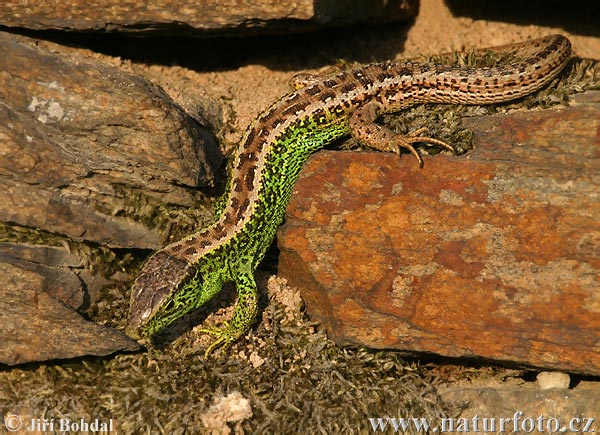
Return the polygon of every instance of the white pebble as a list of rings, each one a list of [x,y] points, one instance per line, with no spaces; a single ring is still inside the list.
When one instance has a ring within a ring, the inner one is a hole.
[[[569,374],[561,372],[540,372],[536,377],[537,381],[539,385],[542,390],[557,388],[561,389],[565,389],[569,388],[570,382],[570,378]]]

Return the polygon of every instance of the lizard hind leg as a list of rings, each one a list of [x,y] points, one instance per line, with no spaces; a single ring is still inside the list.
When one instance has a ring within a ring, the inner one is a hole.
[[[405,135],[397,133],[383,125],[376,123],[377,118],[383,113],[382,106],[375,102],[369,102],[355,111],[350,117],[349,124],[352,136],[362,144],[369,148],[385,152],[393,152],[400,155],[401,149],[405,149],[412,153],[419,163],[420,168],[423,166],[423,161],[421,156],[415,148],[413,144],[422,143],[437,145],[447,149],[455,153],[454,147],[441,140],[421,135],[428,130],[423,127]]]
[[[240,272],[235,281],[238,297],[233,317],[230,322],[224,322],[223,327],[208,327],[198,329],[198,332],[207,334],[216,338],[205,351],[205,357],[208,357],[216,348],[221,347],[221,353],[226,352],[231,345],[248,331],[256,319],[258,308],[258,299],[257,288],[252,271],[250,270],[244,272]]]

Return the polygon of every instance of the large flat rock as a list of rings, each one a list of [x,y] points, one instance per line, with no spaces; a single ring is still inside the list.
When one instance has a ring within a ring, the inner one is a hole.
[[[427,158],[421,171],[413,160],[380,153],[322,152],[312,157],[303,170],[278,239],[281,251],[279,273],[300,290],[311,317],[321,322],[331,338],[340,343],[355,343],[374,348],[392,348],[417,353],[431,353],[452,357],[468,357],[600,375],[600,308],[600,150],[600,93],[592,92],[576,99],[572,107],[481,116],[464,120],[474,132],[475,150],[464,156],[439,155]]]

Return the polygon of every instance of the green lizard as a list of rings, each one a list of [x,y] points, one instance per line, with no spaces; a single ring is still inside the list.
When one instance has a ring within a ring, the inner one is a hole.
[[[225,198],[218,210],[216,220],[212,225],[156,252],[145,263],[132,288],[128,334],[136,339],[153,335],[190,311],[200,307],[222,290],[223,283],[233,281],[236,285],[238,300],[232,320],[221,328],[204,328],[200,331],[216,337],[206,351],[206,356],[219,346],[228,347],[251,327],[257,316],[257,291],[254,272],[274,238],[278,227],[281,223],[296,180],[303,164],[309,155],[335,140],[351,134],[368,148],[400,154],[401,148],[410,151],[422,166],[422,159],[412,144],[420,142],[438,145],[453,150],[451,146],[432,138],[421,136],[425,129],[420,129],[408,135],[400,135],[375,122],[381,114],[396,111],[420,103],[490,104],[516,99],[539,89],[557,75],[570,58],[571,46],[565,37],[554,35],[498,49],[514,51],[521,60],[511,65],[477,69],[408,62],[388,62],[370,65],[322,77],[309,77],[303,87],[280,99],[250,125],[239,148]]]

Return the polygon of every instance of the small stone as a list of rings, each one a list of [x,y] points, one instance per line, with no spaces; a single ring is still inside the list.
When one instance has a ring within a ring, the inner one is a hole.
[[[224,397],[215,398],[213,405],[206,411],[199,416],[205,428],[211,433],[228,434],[232,432],[226,423],[233,423],[238,424],[249,418],[253,415],[250,401],[240,393],[236,391]]]
[[[568,389],[570,384],[570,378],[569,374],[561,372],[555,372],[545,371],[539,373],[536,377],[537,382],[542,390],[552,389],[556,388],[561,389]]]

